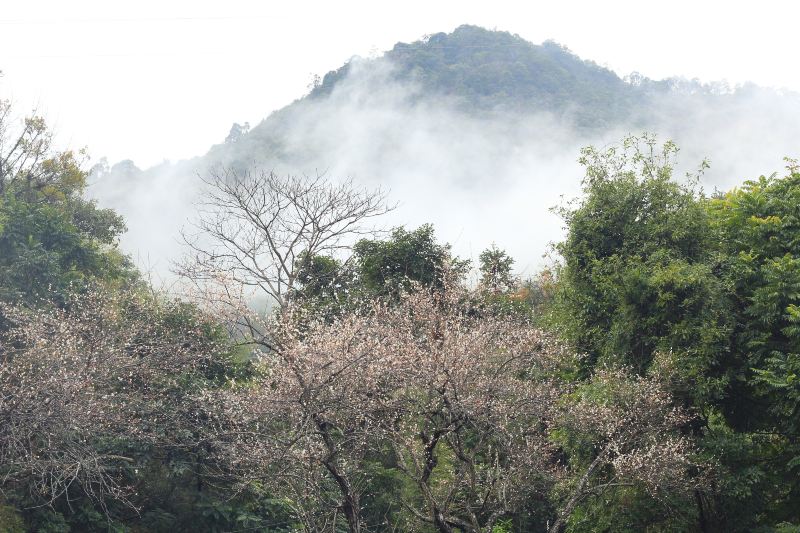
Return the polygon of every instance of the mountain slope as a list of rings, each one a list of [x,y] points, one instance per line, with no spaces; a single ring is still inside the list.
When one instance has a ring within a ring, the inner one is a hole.
[[[611,71],[589,61],[584,61],[564,47],[551,41],[536,45],[508,32],[496,31],[465,25],[448,34],[438,33],[412,43],[398,43],[381,58],[396,66],[395,80],[418,80],[426,94],[455,96],[467,107],[490,110],[498,107],[518,111],[544,110],[556,112],[578,107],[579,123],[588,126],[602,126],[627,115],[638,91]],[[333,89],[350,71],[350,63],[337,70],[329,73],[311,93],[312,98],[330,94]]]
[[[624,122],[635,122],[636,111],[642,107],[648,89],[655,87],[649,80],[635,85],[625,82],[613,72],[590,61],[584,61],[564,47],[552,42],[536,45],[507,32],[493,31],[473,26],[462,26],[450,33],[438,33],[412,43],[399,43],[380,57],[371,59],[354,58],[340,68],[325,75],[309,94],[271,115],[247,133],[212,148],[207,156],[207,161],[240,167],[267,162],[270,167],[277,161],[313,160],[319,147],[313,143],[297,141],[298,125],[308,113],[319,113],[314,109],[333,101],[343,106],[353,104],[360,108],[413,107],[425,103],[437,102],[469,117],[505,120],[513,116],[547,113],[582,134],[606,130]]]

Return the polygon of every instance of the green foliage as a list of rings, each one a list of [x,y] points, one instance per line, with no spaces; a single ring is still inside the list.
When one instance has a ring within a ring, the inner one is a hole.
[[[749,395],[768,401],[776,421],[780,421],[783,430],[793,435],[800,433],[800,319],[800,216],[796,208],[800,203],[800,170],[793,162],[789,168],[789,175],[779,180],[774,176],[746,182],[742,187],[710,201],[709,208],[713,221],[723,236],[724,271],[732,287],[738,326],[734,334],[735,351],[742,354],[741,366],[751,389]],[[764,427],[761,422],[772,423],[759,407],[754,407],[751,417],[741,423],[749,427]]]
[[[556,298],[548,320],[586,354],[580,366],[585,377],[600,365],[629,365],[641,373],[658,373],[668,378],[676,395],[703,415],[689,430],[699,437],[705,458],[720,465],[717,493],[697,495],[698,520],[711,530],[742,531],[797,522],[800,505],[798,428],[800,417],[800,327],[800,213],[800,172],[791,162],[787,178],[764,177],[709,200],[697,192],[691,177],[684,185],[673,180],[672,171],[677,148],[669,142],[659,147],[653,137],[626,139],[621,146],[600,152],[592,148],[583,150],[581,161],[586,167],[585,196],[579,203],[560,210],[568,226],[568,238],[557,247],[563,257]],[[602,508],[588,521],[601,521]]]
[[[311,257],[304,253],[299,259],[298,286],[292,296],[293,301],[303,306],[310,317],[332,320],[348,310],[352,310],[375,298],[396,298],[415,284],[440,290],[448,282],[456,282],[464,278],[469,268],[469,262],[452,256],[449,245],[437,243],[432,225],[426,224],[410,232],[402,227],[395,228],[386,239],[363,239],[356,243],[350,257],[344,261],[331,257],[319,255]]]
[[[62,303],[70,291],[80,290],[92,281],[120,282],[135,277],[128,261],[115,247],[116,241],[125,228],[122,218],[110,210],[98,209],[95,203],[83,199],[87,173],[81,167],[80,157],[71,151],[55,152],[50,149],[50,134],[43,119],[33,116],[25,120],[23,129],[16,141],[4,138],[12,147],[8,153],[0,153],[0,299],[10,301],[45,299]],[[0,132],[6,134],[9,106],[0,100]]]
[[[759,474],[764,480],[754,486],[753,492],[762,491],[772,497],[765,505],[773,515],[797,522],[800,499],[800,351],[800,334],[798,308],[800,301],[800,220],[800,171],[795,162],[790,161],[786,178],[762,177],[709,201],[708,208],[713,225],[721,235],[720,268],[729,288],[736,327],[733,332],[731,355],[728,362],[734,373],[729,395],[720,405],[729,424],[741,432],[753,432],[754,462],[761,466]]]
[[[362,516],[364,522],[370,529],[379,530],[404,530],[404,520],[408,519],[402,502],[412,490],[410,483],[397,468],[396,460],[389,446],[376,446],[364,460],[364,469],[367,474],[367,485],[364,490],[361,502],[363,507]]]
[[[354,273],[351,264],[346,265],[334,258],[320,255],[310,256],[304,253],[300,259],[297,279],[299,286],[291,297],[293,301],[306,307],[311,316],[324,318],[329,320],[338,315],[345,309],[355,304],[353,295],[354,287]]]
[[[108,211],[97,210],[94,205],[79,198],[71,198],[52,203],[40,198],[26,200],[17,198],[11,193],[7,193],[0,204],[0,216],[7,221],[0,227],[0,299],[13,300],[43,298],[62,301],[68,292],[80,289],[93,280],[122,280],[133,276],[127,259],[113,247],[116,236],[124,227],[119,217]]]
[[[712,394],[720,383],[709,373],[726,340],[729,329],[726,302],[711,259],[714,237],[702,200],[690,183],[684,185],[673,181],[672,170],[677,148],[670,141],[659,147],[655,138],[647,135],[641,138],[627,138],[622,144],[601,152],[590,147],[583,150],[580,162],[585,166],[584,197],[580,204],[560,209],[569,229],[567,239],[557,247],[565,261],[559,275],[561,281],[554,316],[579,349],[587,354],[583,370],[587,374],[598,363],[624,364],[645,373],[658,351],[682,354],[682,378],[695,394]]]
[[[469,267],[469,262],[452,256],[449,245],[438,244],[435,238],[433,225],[427,224],[409,232],[402,227],[394,229],[388,240],[362,240],[355,244],[353,251],[356,261],[356,282],[364,293],[373,296],[396,296],[399,292],[409,290],[414,282],[426,287],[441,289],[449,279],[458,280],[465,275]]]
[[[566,530],[569,533],[590,533],[600,531],[611,533],[623,533],[641,531],[656,533],[683,533],[696,530],[696,517],[690,501],[671,499],[654,504],[653,499],[642,491],[632,487],[624,487],[589,499],[577,509]]]
[[[505,252],[493,245],[488,249],[484,250],[479,256],[479,266],[480,278],[478,286],[484,312],[498,315],[513,316],[525,318],[535,318],[540,310],[538,307],[541,302],[538,298],[544,295],[539,291],[538,278],[522,282],[512,274],[514,259]]]
[[[512,268],[515,260],[504,251],[493,246],[483,251],[479,256],[479,269],[481,276],[480,283],[482,288],[493,293],[506,292],[511,290],[515,287],[516,283],[512,273]]]
[[[23,519],[14,507],[7,505],[0,505],[0,533],[24,533],[26,530]]]

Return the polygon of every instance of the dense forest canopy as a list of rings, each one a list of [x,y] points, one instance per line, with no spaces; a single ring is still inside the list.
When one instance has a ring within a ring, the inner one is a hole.
[[[565,227],[550,268],[519,276],[512,253],[493,243],[470,261],[441,239],[434,224],[381,226],[396,208],[390,191],[357,180],[269,171],[236,158],[262,149],[267,125],[233,127],[220,151],[236,155],[201,173],[192,225],[184,227],[181,261],[174,265],[177,282],[168,293],[152,284],[119,248],[126,220],[85,195],[90,179],[109,173],[136,181],[146,174],[130,162],[88,169],[81,153],[57,150],[43,117],[14,118],[10,104],[0,103],[0,532],[44,531],[485,532],[757,531],[800,532],[800,166],[787,158],[784,172],[748,180],[736,175],[737,186],[708,193],[702,187],[707,162],[683,177],[677,144],[649,133],[575,151],[583,175],[579,195],[555,209]],[[668,88],[648,80],[626,81],[550,42],[538,47],[509,34],[465,26],[390,50],[388,76],[406,77],[481,114],[539,106],[584,128],[602,128]],[[297,107],[323,100],[335,105],[337,85],[346,84],[352,64],[325,77]],[[298,118],[290,108],[270,118],[270,126]],[[725,97],[703,87],[701,98]]]

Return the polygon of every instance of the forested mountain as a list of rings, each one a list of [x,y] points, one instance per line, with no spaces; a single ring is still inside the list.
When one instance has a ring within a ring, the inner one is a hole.
[[[235,124],[225,143],[214,147],[207,156],[209,160],[248,165],[254,162],[292,161],[299,152],[307,160],[310,152],[319,150],[312,132],[298,130],[297,117],[310,113],[323,122],[327,117],[318,113],[327,100],[353,99],[360,108],[421,107],[432,101],[475,119],[513,121],[512,117],[552,116],[563,127],[574,129],[573,134],[590,138],[615,129],[636,130],[668,128],[676,133],[696,126],[691,119],[683,127],[673,112],[680,110],[683,119],[690,117],[700,108],[737,116],[742,105],[756,105],[763,114],[765,102],[753,102],[757,94],[779,106],[790,100],[796,108],[800,103],[798,97],[750,86],[731,88],[724,83],[706,84],[677,77],[658,81],[634,73],[623,79],[607,68],[580,58],[564,46],[552,41],[537,45],[509,33],[465,25],[449,33],[437,33],[411,43],[399,43],[379,57],[369,59],[355,58],[316,81],[309,94],[275,113],[250,130]],[[347,124],[338,123],[340,130],[347,130]],[[324,166],[334,165],[335,161],[326,160]]]
[[[554,42],[535,45],[506,32],[463,25],[450,33],[439,33],[411,43],[400,43],[376,58],[355,58],[318,80],[309,93],[254,125],[234,124],[206,154],[189,160],[139,170],[132,161],[97,168],[89,192],[127,217],[130,230],[123,238],[123,247],[163,274],[179,239],[179,229],[191,219],[200,179],[220,165],[238,172],[260,167],[282,173],[352,177],[361,183],[386,187],[401,205],[393,221],[418,225],[431,221],[451,241],[466,232],[476,241],[455,244],[460,254],[469,255],[472,248],[487,247],[497,233],[529,223],[514,203],[523,197],[532,212],[545,213],[565,194],[577,193],[579,172],[574,155],[583,144],[607,144],[630,132],[655,131],[683,146],[679,168],[689,170],[707,157],[712,164],[703,181],[708,188],[728,188],[741,178],[779,170],[782,157],[795,151],[791,140],[800,136],[800,97],[750,85],[731,89],[722,84],[707,85],[678,78],[656,81],[634,74],[622,79],[614,72],[580,58]],[[506,246],[520,259],[519,268],[535,268],[550,242],[562,232],[558,219],[542,215],[536,220],[537,232],[522,238],[511,237]],[[489,205],[500,206],[491,217],[474,217]],[[442,210],[440,198],[450,199]]]
[[[551,41],[536,45],[509,33],[464,25],[448,34],[438,33],[412,43],[399,43],[380,57],[371,59],[355,58],[316,81],[309,94],[289,106],[274,113],[247,132],[235,124],[226,143],[212,148],[207,157],[229,163],[249,164],[256,161],[292,159],[294,139],[287,139],[286,132],[298,114],[335,95],[335,91],[352,92],[353,78],[360,87],[358,95],[362,105],[386,105],[386,91],[398,91],[405,105],[420,105],[432,99],[445,101],[455,109],[469,116],[496,118],[512,113],[544,113],[553,114],[584,132],[589,133],[616,126],[632,118],[645,103],[648,93],[670,91],[671,82],[656,83],[639,76],[635,84],[624,81],[613,72],[592,62],[582,60],[563,46]],[[315,149],[313,145],[296,150],[308,157],[306,148]],[[396,104],[397,94],[391,94],[390,103]]]
[[[622,80],[610,70],[580,59],[566,48],[552,41],[536,45],[508,32],[492,31],[474,26],[461,26],[449,34],[439,33],[413,43],[398,43],[382,57],[394,66],[393,78],[398,81],[413,80],[419,83],[424,94],[454,97],[470,112],[500,109],[528,112],[532,110],[562,112],[572,109],[581,125],[599,127],[608,126],[628,115],[640,91]],[[350,68],[349,64],[325,75],[320,84],[311,91],[310,98],[318,98],[331,93],[339,81],[346,76]]]

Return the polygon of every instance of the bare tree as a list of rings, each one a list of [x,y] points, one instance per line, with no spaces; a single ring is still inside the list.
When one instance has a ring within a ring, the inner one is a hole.
[[[234,283],[251,290],[255,296],[265,295],[282,310],[287,307],[298,284],[298,275],[303,257],[338,254],[359,236],[372,232],[363,226],[368,220],[390,211],[383,191],[356,188],[351,180],[336,184],[321,176],[281,176],[265,171],[237,171],[227,169],[214,171],[205,181],[207,188],[194,233],[185,232],[184,239],[190,250],[190,255],[179,268],[180,273],[196,283],[215,283],[223,277],[226,284]]]

